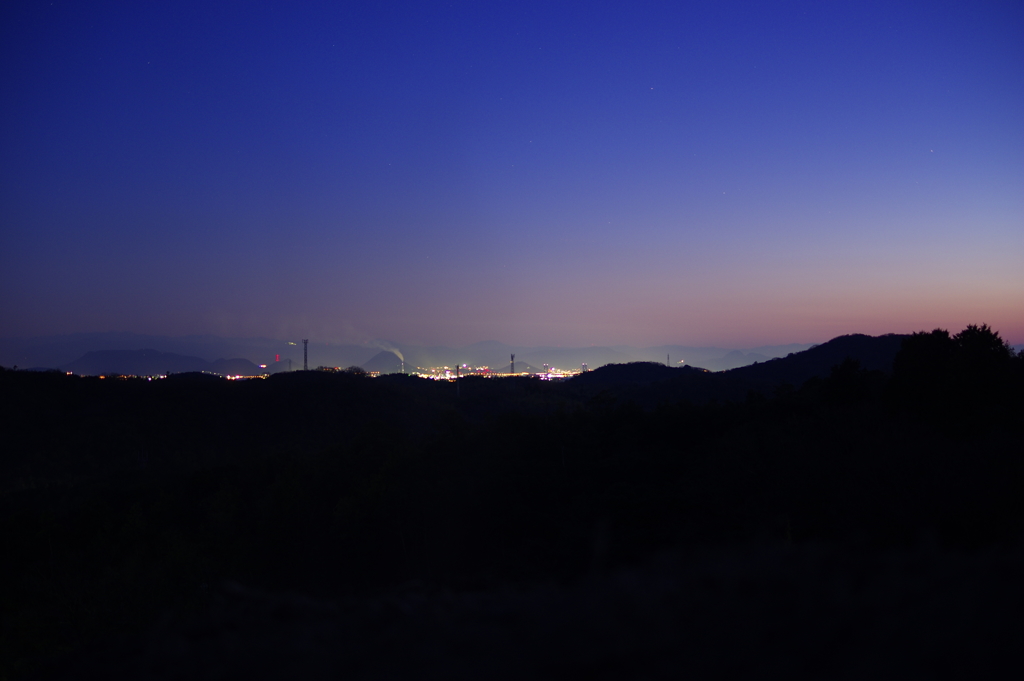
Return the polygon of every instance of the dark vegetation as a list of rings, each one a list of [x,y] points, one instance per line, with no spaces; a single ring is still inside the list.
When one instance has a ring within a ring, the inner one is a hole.
[[[661,644],[668,633],[700,643],[709,665],[741,663],[715,657],[714,636],[729,638],[755,620],[745,599],[722,594],[757,582],[748,603],[782,610],[809,599],[844,611],[849,630],[831,632],[829,641],[864,640],[860,598],[884,600],[916,580],[957,595],[1013,609],[1022,605],[1020,560],[991,558],[993,551],[1018,556],[1024,529],[1024,364],[988,327],[971,327],[954,336],[942,330],[905,337],[844,337],[797,355],[724,373],[641,364],[605,367],[562,384],[523,379],[466,379],[458,386],[395,375],[370,380],[361,371],[284,373],[265,380],[232,382],[200,374],[174,375],[163,381],[0,370],[4,448],[0,461],[0,537],[4,554],[0,588],[0,678],[19,678],[35,670],[64,678],[83,664],[99,679],[110,660],[82,657],[99,642],[166,623],[162,640],[193,640],[168,623],[199,617],[241,633],[253,652],[280,643],[281,618],[261,619],[250,611],[299,611],[305,638],[347,632],[331,654],[364,660],[381,653],[381,639],[414,650],[438,631],[465,632],[450,617],[463,618],[484,633],[433,667],[455,679],[450,657],[509,653],[509,635],[541,651],[553,620],[593,641],[643,638],[618,656],[564,641],[547,673],[628,676],[643,663],[628,656]],[[781,641],[758,650],[758,662],[792,677],[799,645]],[[896,598],[892,612],[923,631],[941,621]],[[945,582],[912,561],[924,545],[958,578]],[[315,603],[258,594],[296,592],[348,607],[327,617]],[[646,623],[643,635],[617,632],[613,611]],[[793,614],[792,632],[820,632],[824,619]],[[398,664],[353,672],[357,679],[409,670]],[[1005,637],[1017,633],[985,609],[979,614]],[[509,678],[538,672],[521,660],[506,670]],[[838,606],[832,582],[841,577],[850,595]],[[441,602],[451,615],[440,630],[435,619]],[[683,609],[699,619],[696,630],[678,618]],[[495,629],[495,607],[513,622]],[[902,556],[898,570],[885,556]]]

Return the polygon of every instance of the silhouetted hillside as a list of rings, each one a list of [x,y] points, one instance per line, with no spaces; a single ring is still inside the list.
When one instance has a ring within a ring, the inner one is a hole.
[[[644,385],[667,380],[678,377],[682,372],[703,371],[692,367],[669,367],[664,364],[649,362],[633,362],[624,364],[609,364],[579,375],[573,379],[574,386],[581,388],[603,388],[627,385],[633,386]]]
[[[696,404],[745,400],[752,392],[770,395],[783,386],[798,387],[810,379],[828,377],[834,368],[849,358],[859,362],[859,367],[865,370],[880,370],[891,374],[893,361],[905,336],[892,335],[876,337],[861,335],[839,337],[819,346],[789,356],[724,372],[709,373],[704,369],[687,366],[678,368],[650,362],[640,362],[604,366],[573,379],[572,384],[584,394],[594,396],[597,391],[606,391],[606,397],[651,408],[665,402],[686,401]]]
[[[973,326],[953,335],[941,329],[904,338],[849,336],[775,362],[723,373],[642,363],[604,367],[563,383],[529,378],[467,378],[457,384],[400,375],[371,379],[357,372],[290,372],[262,380],[230,381],[208,374],[180,373],[163,380],[69,376],[60,372],[1,371],[0,535],[6,552],[0,588],[0,675],[16,678],[44,662],[78,651],[55,677],[144,678],[154,669],[222,669],[252,675],[271,668],[252,660],[317,660],[364,678],[425,675],[485,677],[495,656],[515,655],[523,676],[579,676],[605,669],[613,678],[677,673],[682,659],[745,672],[777,664],[782,677],[876,676],[898,640],[901,678],[926,651],[983,651],[986,661],[999,658],[1019,636],[1020,591],[1012,589],[1024,524],[1024,381],[1024,362],[990,328]],[[97,648],[98,640],[147,630],[143,640]],[[307,608],[262,592],[308,594]],[[247,585],[233,596],[218,589],[225,580]],[[292,658],[279,645],[310,643]],[[943,668],[981,668],[944,657]],[[333,602],[345,613],[320,616]],[[780,627],[800,640],[778,641]]]
[[[770,385],[789,384],[797,387],[812,377],[824,378],[830,374],[832,367],[842,364],[845,359],[850,358],[859,362],[861,368],[869,371],[876,370],[891,374],[894,358],[899,351],[902,343],[909,336],[892,334],[875,337],[858,334],[836,337],[825,343],[786,357],[743,367],[726,372],[729,379],[749,382],[753,385]]]

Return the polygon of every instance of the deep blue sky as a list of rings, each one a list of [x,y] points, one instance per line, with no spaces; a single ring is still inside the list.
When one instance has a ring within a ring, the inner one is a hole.
[[[91,331],[301,338],[347,343],[382,337],[400,342],[466,344],[488,338],[521,344],[720,344],[733,346],[822,341],[843,333],[901,332],[988,322],[1014,343],[1024,342],[1024,2],[375,3],[6,2],[0,13],[2,128],[0,132],[0,337]]]

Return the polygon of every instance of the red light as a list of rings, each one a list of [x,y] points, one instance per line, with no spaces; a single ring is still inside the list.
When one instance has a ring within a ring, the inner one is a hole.
[[[275,362],[279,362],[280,360],[280,356],[281,355],[277,354],[275,356]]]

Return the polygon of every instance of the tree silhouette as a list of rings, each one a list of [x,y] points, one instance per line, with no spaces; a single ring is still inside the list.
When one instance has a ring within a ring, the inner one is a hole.
[[[1014,357],[1014,353],[1011,347],[994,331],[987,324],[980,325],[969,325],[962,331],[951,338],[956,347],[957,359],[964,369],[973,371],[986,373],[995,371],[1006,370]]]
[[[933,374],[938,370],[947,370],[954,355],[955,345],[948,330],[937,328],[930,332],[917,332],[904,340],[901,349],[894,359],[893,374],[898,378],[908,380],[919,380]]]
[[[969,325],[962,331],[952,336],[944,329],[916,333],[905,339],[893,365],[893,394],[913,410],[922,410],[950,424],[974,422],[987,418],[986,414],[1009,397],[1016,379],[1015,365],[1021,364],[1010,347],[988,324]]]
[[[918,332],[905,339],[893,362],[893,388],[897,395],[915,404],[926,402],[930,403],[936,396],[944,391],[956,350],[956,345],[947,330],[938,328],[930,332]]]
[[[1005,402],[1012,387],[1012,374],[1014,354],[1011,348],[1000,338],[999,334],[986,325],[970,325],[952,339],[956,347],[952,378],[957,399],[973,411],[977,412]]]

